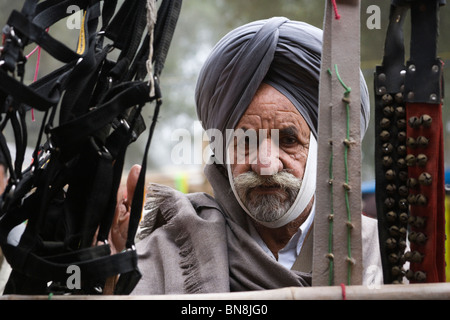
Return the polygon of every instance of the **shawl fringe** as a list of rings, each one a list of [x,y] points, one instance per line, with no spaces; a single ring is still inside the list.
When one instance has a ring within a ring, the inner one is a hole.
[[[179,255],[181,259],[179,265],[182,270],[182,274],[184,277],[184,289],[185,293],[202,293],[201,278],[199,268],[199,262],[189,233],[185,227],[179,227],[183,223],[173,223],[174,218],[183,211],[180,205],[180,195],[184,196],[181,204],[191,201],[181,193],[167,186],[156,184],[150,184],[147,190],[146,200],[144,206],[144,216],[141,222],[140,231],[137,236],[140,241],[149,235],[155,230],[160,227],[168,229],[172,229],[175,234],[175,243],[179,249]],[[195,210],[193,206],[188,209]],[[186,206],[184,206],[183,210],[186,210]]]

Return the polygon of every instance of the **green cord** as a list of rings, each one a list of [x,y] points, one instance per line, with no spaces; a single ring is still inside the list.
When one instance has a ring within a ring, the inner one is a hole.
[[[347,228],[347,243],[348,259],[347,280],[347,284],[350,285],[351,283],[352,260],[351,247],[351,218],[349,198],[349,178],[348,157],[348,153],[349,145],[350,144],[346,143],[344,153],[345,179],[345,201],[346,205],[347,219],[349,224]],[[346,104],[346,141],[348,142],[350,139],[350,114],[349,97],[351,90],[343,81],[339,74],[337,65],[335,63],[335,70],[337,78],[345,90],[343,100]],[[328,68],[328,73],[331,74],[331,72]],[[332,170],[331,165],[329,170]],[[330,232],[332,232],[331,227],[330,228]],[[329,173],[332,175],[332,172]],[[329,281],[331,284],[331,280]],[[330,266],[331,269],[331,263]]]

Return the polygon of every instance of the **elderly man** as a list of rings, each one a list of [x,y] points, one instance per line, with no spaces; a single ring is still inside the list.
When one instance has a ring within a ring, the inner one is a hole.
[[[308,237],[314,217],[317,135],[318,95],[322,34],[320,30],[305,23],[291,21],[285,18],[274,18],[248,24],[230,32],[216,45],[200,73],[196,90],[197,112],[205,130],[216,129],[224,134],[231,129],[237,134],[226,136],[224,150],[216,149],[216,155],[225,152],[224,157],[213,157],[205,169],[206,176],[214,191],[214,198],[204,194],[183,194],[162,185],[150,185],[145,206],[148,212],[144,218],[141,239],[137,244],[139,267],[143,275],[135,290],[134,294],[161,294],[218,292],[269,289],[291,286],[311,286],[311,271],[297,268],[295,262],[299,256],[308,260],[313,258],[301,249]],[[365,217],[363,221],[363,239],[365,243],[377,243],[376,221]],[[369,105],[366,85],[361,75],[362,102],[361,109],[361,129],[365,130],[368,123]],[[364,266],[380,265],[378,248],[364,245]],[[255,132],[256,142],[251,143],[251,132]]]

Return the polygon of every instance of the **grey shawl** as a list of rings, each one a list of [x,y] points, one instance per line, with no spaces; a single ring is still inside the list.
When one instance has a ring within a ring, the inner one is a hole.
[[[145,207],[149,211],[145,216],[143,222],[142,239],[136,245],[139,256],[139,268],[143,276],[133,293],[142,295],[155,294],[205,293],[272,289],[291,286],[310,286],[311,275],[289,270],[268,256],[249,234],[247,216],[234,197],[226,177],[221,171],[223,167],[208,165],[204,171],[215,191],[215,199],[203,193],[191,194],[183,194],[168,187],[157,185],[150,186]]]
[[[153,184],[149,187],[145,207],[148,211],[143,220],[140,241],[136,243],[139,268],[143,276],[132,294],[146,295],[155,294],[174,294],[207,293],[272,289],[293,286],[311,286],[311,274],[287,269],[266,254],[250,235],[247,215],[239,205],[230,189],[229,183],[220,165],[206,165],[205,173],[214,190],[215,199],[205,193],[185,194],[165,186]],[[363,258],[363,285],[381,285],[383,282],[376,220],[363,216],[362,223]]]

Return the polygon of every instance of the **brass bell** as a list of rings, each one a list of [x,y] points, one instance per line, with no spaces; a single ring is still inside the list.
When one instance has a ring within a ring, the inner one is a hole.
[[[386,187],[386,193],[390,195],[396,194],[395,193],[397,189],[396,185],[394,184],[388,184]]]
[[[387,118],[382,118],[382,120],[380,122],[380,126],[381,128],[386,129],[390,127],[391,123],[391,121]]]
[[[390,181],[394,179],[396,175],[394,170],[390,169],[388,170],[387,170],[385,174],[385,178]]]
[[[417,179],[413,178],[408,178],[406,182],[407,187],[411,189],[413,189],[417,187],[418,185]]]
[[[399,167],[401,169],[405,169],[407,167],[405,158],[398,158],[397,161],[397,167]]]
[[[402,271],[400,267],[398,266],[393,266],[391,269],[391,273],[395,278],[395,276],[399,276],[402,275]]]
[[[424,172],[420,174],[418,180],[421,185],[428,186],[432,184],[432,178],[431,174],[427,173],[428,172]]]
[[[394,198],[391,198],[389,197],[385,199],[384,203],[386,207],[386,208],[391,209],[394,207],[395,203],[395,202]]]
[[[416,158],[413,154],[409,154],[407,155],[406,155],[405,159],[406,165],[410,167],[415,165],[416,163]]]
[[[417,232],[416,240],[415,240],[417,244],[422,245],[424,245],[426,242],[428,238],[427,237],[424,233],[420,232],[418,234]]]
[[[417,116],[413,116],[409,118],[408,121],[409,126],[414,129],[418,129],[420,127],[421,123],[421,118],[415,117]]]
[[[406,113],[405,111],[405,107],[401,106],[397,106],[395,109],[395,115],[398,117],[404,117]]]
[[[393,99],[393,97],[389,94],[385,94],[382,96],[382,100],[385,105],[392,103]]]
[[[422,136],[418,136],[420,137],[417,137],[416,141],[416,145],[421,148],[426,148],[428,145],[429,141],[426,137]]]
[[[412,231],[408,234],[408,240],[411,242],[416,242],[417,234],[416,232]]]
[[[383,154],[388,155],[392,153],[394,147],[393,146],[391,143],[384,143],[382,146],[382,150]]]
[[[396,212],[392,211],[390,211],[386,213],[386,217],[387,221],[392,223],[396,221],[397,217],[397,216]]]
[[[394,99],[395,97],[395,101],[399,104],[403,103],[403,94],[401,92],[397,92],[399,93],[396,93]]]
[[[390,131],[384,130],[382,131],[381,131],[380,135],[380,139],[385,142],[389,140],[391,136],[389,132]]]
[[[395,111],[393,107],[391,106],[386,106],[383,108],[383,112],[384,116],[388,117],[392,117]]]
[[[426,222],[426,218],[418,216],[416,217],[414,217],[414,221],[411,224],[415,226],[417,228],[422,228],[424,227]]]
[[[402,143],[406,141],[406,132],[404,131],[399,131],[397,135],[397,137],[398,141]]]
[[[425,273],[421,271],[418,271],[414,273],[414,279],[419,282],[424,282],[426,279],[426,273]]]
[[[409,188],[405,185],[401,185],[398,189],[398,191],[399,195],[403,197],[407,197],[409,192],[408,189]]]
[[[391,264],[396,264],[398,262],[399,258],[397,254],[393,253],[391,253],[390,255],[389,253],[388,259]]]
[[[417,164],[418,166],[423,167],[425,166],[428,160],[427,156],[424,154],[418,154],[416,158]]]
[[[407,199],[409,204],[413,205],[416,204],[416,195],[414,194],[408,194]]]
[[[395,249],[397,246],[397,242],[395,238],[388,238],[386,241],[386,247],[391,250]]]
[[[408,147],[413,149],[417,147],[417,144],[416,139],[415,139],[412,137],[408,137],[406,141],[407,148]]]
[[[405,240],[401,239],[402,240],[398,241],[398,246],[399,250],[403,250],[401,251],[405,250],[406,246],[407,248],[407,244]]]
[[[406,146],[404,145],[399,145],[397,148],[397,154],[400,156],[405,156],[407,151]]]
[[[419,205],[423,206],[427,205],[427,200],[426,196],[422,194],[418,194],[416,197],[416,204]]]
[[[407,272],[406,270],[405,277],[409,280],[415,279],[414,278],[414,273],[410,268]]]
[[[406,127],[406,120],[404,119],[398,119],[396,123],[397,124],[397,128],[401,130],[405,129]]]
[[[393,161],[392,157],[388,156],[384,156],[382,160],[382,163],[384,167],[391,167],[393,163]]]
[[[407,210],[408,208],[408,200],[404,198],[403,198],[399,200],[398,205],[401,210]]]
[[[398,174],[400,181],[405,182],[407,181],[408,177],[408,172],[403,170],[400,170]]]
[[[432,119],[430,115],[425,114],[421,116],[421,120],[423,127],[428,128],[430,127],[432,123]]]
[[[392,225],[394,226],[389,227],[389,234],[393,237],[399,237],[400,235],[400,230],[396,225]]]

